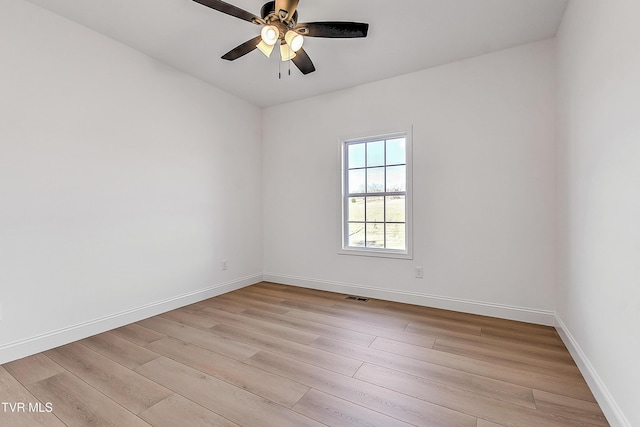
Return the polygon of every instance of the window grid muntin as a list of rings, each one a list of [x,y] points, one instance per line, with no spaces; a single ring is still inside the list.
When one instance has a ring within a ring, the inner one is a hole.
[[[343,191],[345,192],[343,202],[344,207],[343,212],[344,224],[343,247],[348,248],[357,248],[375,251],[376,250],[394,251],[405,252],[409,250],[408,221],[408,170],[409,172],[407,145],[407,133],[386,136],[382,138],[376,138],[350,141],[346,141],[343,149],[345,166]],[[404,191],[387,191],[387,168],[396,166],[405,166],[404,181]],[[389,249],[387,239],[387,224],[400,224],[405,226],[404,249]],[[404,221],[387,221],[387,197],[404,196]],[[403,139],[405,144],[404,151],[404,163],[387,164],[387,153],[388,141]],[[382,197],[383,203],[382,221],[367,221],[367,197]],[[368,169],[384,168],[383,192],[369,192]],[[367,224],[383,224],[383,247],[367,245]],[[364,221],[349,221],[349,199],[354,198],[364,198]],[[383,165],[368,166],[368,155],[369,143],[383,142]],[[364,192],[354,193],[349,193],[349,172],[353,170],[364,170]],[[349,168],[350,158],[350,152],[349,147],[360,144],[364,144],[364,167]],[[349,240],[351,236],[349,227],[352,224],[362,224],[364,229],[364,241],[362,246],[351,246]]]

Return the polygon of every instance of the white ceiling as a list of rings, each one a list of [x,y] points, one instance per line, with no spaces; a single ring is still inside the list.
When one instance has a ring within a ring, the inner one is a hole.
[[[332,39],[306,38],[304,47],[318,70],[304,77],[292,63],[291,76],[286,74],[290,63],[282,63],[283,77],[278,79],[279,55],[275,52],[269,60],[257,50],[233,62],[219,59],[224,53],[259,34],[260,27],[213,10],[189,0],[28,0],[37,4],[238,96],[258,106],[264,107],[334,91],[552,37],[556,33],[568,0],[301,0],[298,8],[299,22],[338,20],[370,23],[368,38],[361,39]],[[258,16],[264,0],[225,0]]]

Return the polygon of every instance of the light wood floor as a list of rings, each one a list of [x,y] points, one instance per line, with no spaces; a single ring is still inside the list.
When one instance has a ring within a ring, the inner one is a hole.
[[[265,283],[261,283],[74,343],[0,366],[0,402],[42,403],[42,412],[12,412],[0,407],[0,426],[219,426],[453,426],[476,427],[604,426],[608,425],[590,390],[553,328],[377,300],[358,302],[345,300],[343,295]],[[45,403],[50,403],[54,413],[46,413]]]

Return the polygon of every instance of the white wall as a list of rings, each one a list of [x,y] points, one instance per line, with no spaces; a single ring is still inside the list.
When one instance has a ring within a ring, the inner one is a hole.
[[[554,138],[555,96],[555,42],[545,41],[322,96],[266,109],[263,116],[264,222],[264,263],[265,279],[294,284],[545,323],[553,323],[554,300],[555,154]],[[397,129],[413,124],[414,196],[414,260],[401,260],[338,255],[340,159],[340,138]],[[424,266],[425,279],[414,279],[414,266]]]
[[[261,227],[261,111],[243,101],[23,0],[3,0],[0,16],[0,270],[0,363],[38,350],[87,335],[261,279],[262,268]],[[227,258],[230,270],[221,271],[220,261]]]
[[[634,0],[583,0],[570,2],[558,35],[559,76],[558,81],[558,139],[560,180],[559,205],[561,258],[557,309],[561,330],[571,344],[571,349],[612,425],[640,426],[640,370],[638,362],[640,358],[640,28],[638,22],[640,3]]]

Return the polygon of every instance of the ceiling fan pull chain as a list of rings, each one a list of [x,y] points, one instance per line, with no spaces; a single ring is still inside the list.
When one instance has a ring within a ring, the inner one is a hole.
[[[278,61],[278,69],[279,67],[278,74],[280,80],[281,78],[281,61]]]

